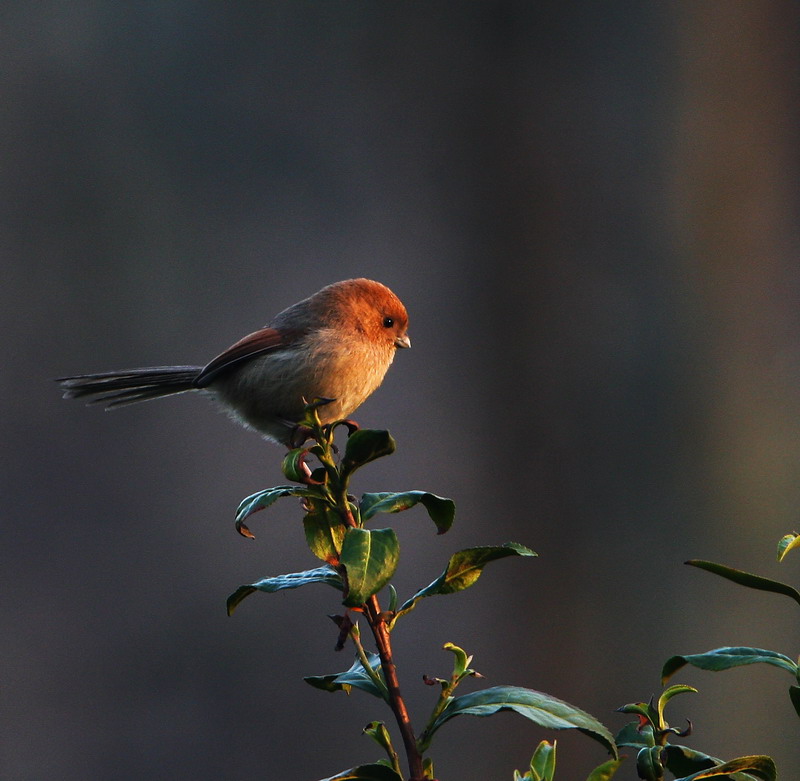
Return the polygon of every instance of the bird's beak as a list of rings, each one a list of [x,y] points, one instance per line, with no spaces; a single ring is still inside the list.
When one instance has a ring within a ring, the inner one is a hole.
[[[394,343],[396,347],[401,348],[411,348],[411,342],[410,337],[406,334],[395,337]]]

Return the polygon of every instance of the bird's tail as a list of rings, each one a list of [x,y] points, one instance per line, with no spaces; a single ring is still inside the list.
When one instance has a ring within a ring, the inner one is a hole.
[[[184,392],[195,389],[195,380],[202,368],[198,366],[170,366],[132,369],[121,371],[82,375],[60,378],[56,380],[62,388],[64,398],[95,397],[90,399],[89,403],[105,404],[106,409]]]

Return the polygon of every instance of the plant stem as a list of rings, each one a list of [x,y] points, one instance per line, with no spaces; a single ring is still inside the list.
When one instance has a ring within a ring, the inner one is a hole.
[[[373,634],[381,661],[381,667],[388,692],[389,704],[398,725],[405,749],[410,775],[409,781],[425,781],[422,756],[418,748],[411,720],[401,692],[391,646],[390,635],[376,595],[372,595],[364,605],[364,614]],[[349,475],[344,474],[336,467],[332,451],[332,431],[326,439],[321,429],[316,432],[315,438],[322,449],[322,453],[318,455],[328,474],[337,509],[345,524],[350,527],[357,527],[358,523],[353,515],[347,496]]]
[[[430,744],[432,738],[431,732],[436,721],[441,713],[452,698],[452,692],[455,687],[451,685],[448,685],[443,688],[438,701],[432,712],[428,722],[422,732],[417,744],[418,748],[421,752],[425,752]]]
[[[365,614],[375,639],[381,661],[382,670],[389,694],[389,704],[394,714],[403,740],[410,772],[410,781],[424,781],[422,757],[418,749],[410,717],[400,690],[399,680],[393,658],[389,633],[386,627],[377,598],[374,594],[365,605]]]
[[[357,654],[365,671],[381,693],[385,701],[390,704],[387,687],[384,681],[376,671],[372,668],[360,639],[360,633],[356,625],[350,631],[350,637],[356,649]]]
[[[381,661],[381,666],[388,691],[389,703],[398,725],[406,752],[410,775],[410,781],[424,781],[424,769],[410,717],[400,690],[399,680],[393,658],[390,636],[376,595],[372,595],[364,606],[364,614],[373,634]],[[353,527],[357,525],[353,516],[346,498],[346,490],[339,492],[338,508],[346,524]]]

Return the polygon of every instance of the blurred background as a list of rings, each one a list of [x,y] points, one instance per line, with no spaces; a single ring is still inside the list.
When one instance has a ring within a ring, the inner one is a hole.
[[[660,693],[659,673],[668,656],[746,644],[797,656],[797,606],[778,596],[749,591],[682,564],[702,557],[799,584],[800,556],[775,563],[776,540],[797,526],[800,507],[799,6],[792,2],[616,3],[437,2],[103,3],[5,3],[0,11],[0,215],[2,364],[2,651],[0,776],[17,781],[108,779],[318,779],[380,755],[361,727],[388,714],[368,695],[326,695],[301,680],[349,667],[350,652],[334,653],[336,592],[319,587],[250,598],[228,619],[224,600],[239,584],[316,565],[303,543],[299,507],[289,499],[253,519],[254,542],[235,534],[232,515],[241,497],[281,482],[280,450],[232,424],[201,397],[185,396],[107,414],[59,399],[53,376],[145,365],[205,362],[278,311],[332,281],[362,275],[388,283],[409,307],[414,348],[399,354],[383,386],[356,415],[362,425],[392,430],[398,453],[358,473],[358,491],[425,489],[456,499],[459,514],[452,532],[440,538],[421,508],[390,519],[401,537],[400,596],[433,581],[457,548],[515,540],[536,549],[540,558],[493,563],[475,589],[422,603],[394,633],[401,680],[417,721],[436,696],[420,676],[450,674],[446,640],[467,648],[488,685],[511,683],[544,691],[586,709],[616,732],[627,720],[613,709]],[[673,679],[701,689],[672,701],[671,721],[695,723],[689,746],[726,758],[759,752],[775,756],[783,778],[799,778],[798,725],[782,670],[756,666],[718,674],[685,669]],[[450,722],[432,749],[439,779],[509,779],[549,733],[512,714]],[[559,734],[559,778],[582,779],[605,758],[602,747],[582,735]],[[632,760],[618,778],[636,778]]]

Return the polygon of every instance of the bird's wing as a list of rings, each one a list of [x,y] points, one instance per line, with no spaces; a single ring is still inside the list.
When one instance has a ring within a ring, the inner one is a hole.
[[[197,388],[203,388],[209,385],[222,373],[243,362],[268,352],[276,351],[289,345],[302,335],[300,332],[279,331],[273,328],[266,327],[245,336],[216,357],[201,370],[194,383]]]

